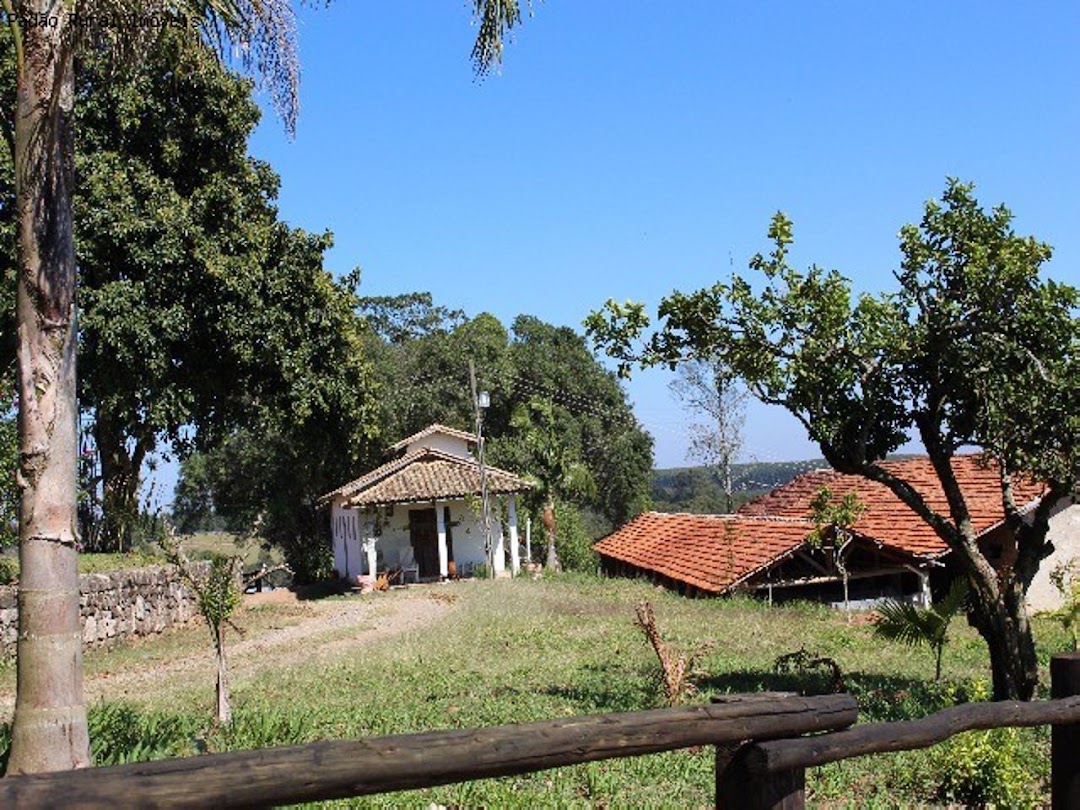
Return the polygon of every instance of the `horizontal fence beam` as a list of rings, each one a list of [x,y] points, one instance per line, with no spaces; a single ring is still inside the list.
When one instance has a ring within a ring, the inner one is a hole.
[[[857,720],[857,702],[848,694],[813,697],[764,698],[752,696],[732,702],[626,713],[596,715],[478,729],[452,730],[216,754],[79,771],[8,777],[0,780],[0,807],[95,807],[118,804],[145,807],[246,807],[314,801],[420,788],[531,772],[592,761],[669,751],[697,745],[730,744],[752,739],[770,739],[847,727]]]
[[[1080,723],[1080,695],[1051,701],[972,703],[952,707],[917,720],[863,725],[833,733],[798,739],[777,740],[753,745],[746,753],[746,766],[752,773],[770,775],[815,766],[862,755],[927,748],[961,732],[1009,726],[1018,727]]]

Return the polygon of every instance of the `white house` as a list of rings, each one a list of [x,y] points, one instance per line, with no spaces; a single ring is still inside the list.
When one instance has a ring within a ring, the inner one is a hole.
[[[481,467],[470,451],[476,444],[474,435],[436,424],[391,446],[387,452],[393,458],[383,465],[321,497],[320,502],[330,507],[335,567],[341,576],[355,582],[358,576],[374,576],[385,571],[400,571],[404,579],[431,581],[470,574],[487,561],[486,536],[481,513]],[[530,483],[507,471],[486,465],[495,573],[506,571],[506,554],[510,555],[510,570],[516,574],[520,567],[516,496],[530,488]]]

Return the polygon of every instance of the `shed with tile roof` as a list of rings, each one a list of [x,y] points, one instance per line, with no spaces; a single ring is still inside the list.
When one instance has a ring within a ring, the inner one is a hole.
[[[436,424],[389,447],[390,461],[324,495],[319,502],[330,508],[335,567],[344,578],[354,581],[361,576],[373,577],[385,570],[415,575],[417,580],[435,580],[468,573],[487,562],[486,534],[478,507],[482,491],[481,467],[470,451],[475,444],[474,435]],[[515,574],[520,567],[515,497],[532,486],[514,473],[486,465],[484,472],[489,496],[505,501],[507,519],[505,525],[494,516],[503,510],[493,509],[492,529],[493,559],[496,574],[507,570],[506,551],[510,553],[509,569]]]
[[[900,595],[925,604],[932,590],[947,587],[949,549],[933,530],[888,488],[861,477],[824,469],[803,474],[727,516],[645,514],[600,541],[596,547],[605,569],[612,573],[647,575],[689,594],[717,594],[743,590],[821,598],[839,602],[840,591],[850,584],[851,600]],[[1005,526],[998,473],[976,456],[967,454],[953,459],[953,470],[966,497],[982,549],[993,564],[1007,567],[1015,556],[1015,545]],[[1051,538],[1056,548],[1029,589],[1029,606],[1036,610],[1055,608],[1061,599],[1048,578],[1054,567],[1080,555],[1080,508],[1068,500],[1056,505],[1051,521]],[[839,498],[851,492],[866,508],[851,528],[851,540],[839,548],[827,538],[821,549],[805,542],[813,529],[811,501],[823,486]],[[948,513],[943,491],[927,457],[884,462],[885,469],[913,485],[934,509]],[[1014,485],[1022,513],[1032,510],[1042,497],[1043,485],[1022,480]]]

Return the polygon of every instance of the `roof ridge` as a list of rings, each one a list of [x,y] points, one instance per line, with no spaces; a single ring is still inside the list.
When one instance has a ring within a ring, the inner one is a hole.
[[[706,519],[720,521],[742,520],[799,523],[812,523],[813,521],[808,518],[764,514],[760,515],[733,513],[723,513],[719,514],[709,513],[674,512],[663,512],[656,510],[650,510],[640,515],[654,515],[662,517],[687,517],[697,519]]]

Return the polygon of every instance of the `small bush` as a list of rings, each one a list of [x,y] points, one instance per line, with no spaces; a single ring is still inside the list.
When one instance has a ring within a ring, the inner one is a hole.
[[[17,558],[5,555],[0,555],[0,585],[10,585],[17,581],[19,572],[19,564]]]
[[[959,735],[942,744],[935,760],[941,776],[935,799],[970,806],[992,805],[1001,808],[1032,808],[1040,805],[1039,793],[1029,767],[1018,728],[1002,728],[984,732],[971,732]]]
[[[598,564],[598,557],[593,548],[593,540],[586,530],[580,513],[573,505],[559,502],[555,508],[557,530],[556,541],[556,551],[564,571],[595,572]]]
[[[969,732],[952,737],[935,749],[935,761],[940,777],[935,799],[970,806],[992,805],[1001,808],[1032,808],[1040,805],[1037,781],[1030,770],[1031,762],[1019,728],[999,728],[983,732]],[[971,685],[969,697],[975,700],[986,700],[989,696],[989,688],[985,683],[976,682]]]

